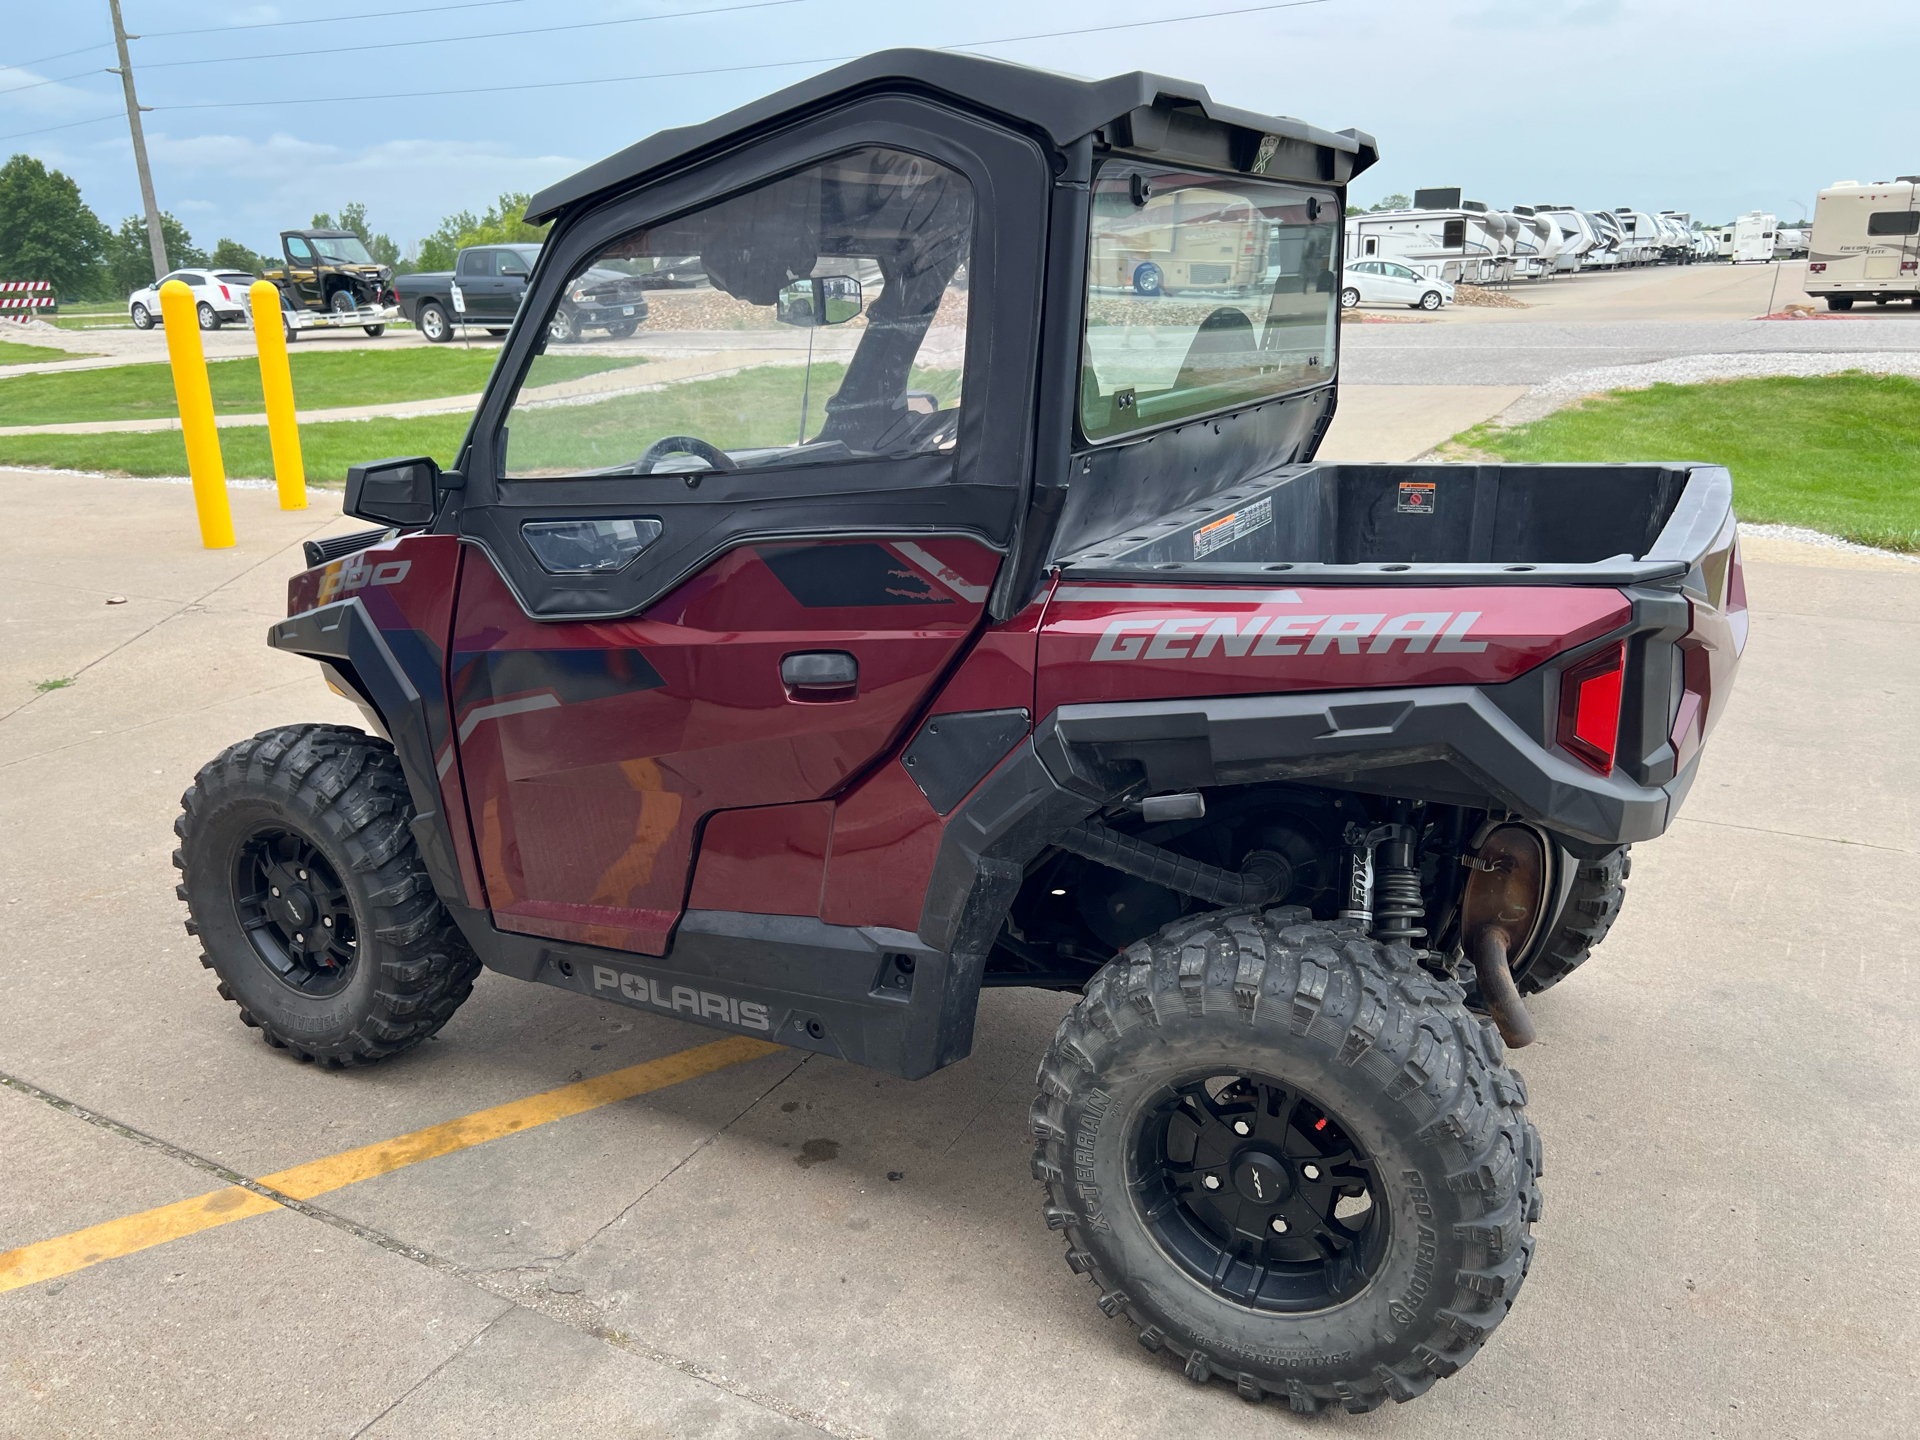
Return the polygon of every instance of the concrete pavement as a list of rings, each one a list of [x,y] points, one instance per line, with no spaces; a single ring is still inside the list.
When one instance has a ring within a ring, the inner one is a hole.
[[[1035,1062],[1068,998],[1000,990],[984,996],[974,1057],[915,1085],[785,1050],[234,1223],[0,1295],[0,1435],[472,1435],[1268,1436],[1306,1424],[1186,1380],[1099,1313],[1038,1216],[1025,1118]],[[1920,1333],[1908,1298],[1920,1284],[1920,1000],[1910,982],[1916,955],[1920,567],[1769,541],[1749,547],[1753,636],[1737,689],[1679,824],[1639,850],[1625,914],[1590,966],[1534,1005],[1543,1041],[1520,1059],[1548,1151],[1538,1260],[1512,1316],[1475,1364],[1414,1406],[1311,1423],[1354,1435],[1829,1436],[1905,1435]],[[712,1041],[713,1033],[488,974],[440,1037],[395,1063],[337,1075],[297,1065],[240,1027],[180,930],[168,826],[192,770],[231,739],[295,719],[355,720],[309,665],[263,646],[303,537],[349,526],[325,492],[308,512],[278,512],[271,490],[235,490],[237,549],[200,550],[183,486],[0,472],[0,951],[0,1071],[89,1109],[94,1121],[0,1087],[0,1250],[216,1189],[209,1165],[254,1177]]]

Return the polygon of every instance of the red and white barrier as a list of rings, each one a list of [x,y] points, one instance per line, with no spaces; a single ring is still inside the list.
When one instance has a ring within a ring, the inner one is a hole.
[[[57,307],[57,301],[49,281],[0,281],[0,310],[17,310],[52,309]]]

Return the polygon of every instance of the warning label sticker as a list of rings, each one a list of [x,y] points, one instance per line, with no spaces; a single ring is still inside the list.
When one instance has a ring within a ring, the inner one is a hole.
[[[1401,482],[1398,487],[1397,512],[1402,513],[1434,513],[1436,506],[1436,485],[1432,482]]]
[[[1270,524],[1272,519],[1271,499],[1261,499],[1234,513],[1213,521],[1194,532],[1192,538],[1193,556],[1197,559],[1226,546]]]

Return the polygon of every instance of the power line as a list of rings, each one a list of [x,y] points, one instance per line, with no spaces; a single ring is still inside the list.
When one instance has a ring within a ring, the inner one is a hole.
[[[678,69],[664,72],[487,87],[478,90],[471,86],[432,91],[417,90],[370,95],[287,98],[241,102],[210,102],[154,107],[163,111],[261,107],[284,104],[343,103],[406,98],[434,98],[451,95],[504,93],[678,78],[693,78],[778,68],[841,63],[859,57],[840,55],[688,70]],[[1010,44],[1035,39],[1056,38],[1259,13],[1330,3],[1330,0],[1281,0],[1277,3],[1028,35],[962,42],[929,48],[955,50]]]
[[[412,15],[525,3],[527,0],[460,0],[456,3],[342,16],[330,13],[304,19],[228,24],[217,27],[221,31],[247,30],[317,24],[335,24],[367,19],[381,19]],[[97,50],[113,48],[112,42],[102,42],[72,50],[43,56],[27,62],[0,64],[0,69],[28,69],[47,62]],[[212,27],[204,25],[186,29],[169,31],[145,31],[140,38],[164,38],[184,35],[205,36]]]
[[[97,68],[90,68],[89,70],[62,77],[54,77],[24,85],[12,87],[0,91],[1,96],[41,87],[47,85],[107,72]],[[9,68],[26,68],[24,67],[5,67]]]
[[[272,52],[239,56],[190,59],[171,62],[150,62],[143,66],[146,70],[283,58],[297,58],[318,55],[334,55],[360,49],[390,50],[399,48],[547,34],[648,22],[658,20],[712,15],[806,3],[806,0],[753,0],[749,3],[564,25],[551,25],[515,30],[398,41],[384,40],[356,46],[333,46],[289,52]]]
[[[523,3],[527,0],[462,0],[458,3],[341,16],[330,13],[306,19],[221,25],[217,28],[223,31],[274,28],[322,23],[333,24],[366,19],[377,19]],[[160,38],[184,35],[205,35],[212,26],[200,26],[176,31],[145,31],[142,38]]]
[[[15,132],[5,135],[0,135],[0,140],[8,140],[98,123],[109,120],[124,120],[124,113],[93,117],[89,119],[64,123],[23,132]]]
[[[683,69],[642,74],[476,88],[468,86],[428,91],[415,90],[367,95],[284,98],[237,102],[208,102],[152,107],[157,111],[251,108],[279,105],[341,103],[516,92],[753,72],[768,69],[841,63],[859,57],[844,55],[687,70]],[[1268,12],[1324,4],[1331,0],[1281,0],[1270,4],[1041,33],[963,42],[930,48],[957,50],[1012,44],[1033,40],[1058,38]],[[4,140],[116,118],[104,116],[0,137]]]

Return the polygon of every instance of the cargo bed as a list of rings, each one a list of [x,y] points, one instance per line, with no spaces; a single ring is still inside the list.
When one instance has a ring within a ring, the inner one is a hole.
[[[1074,579],[1264,581],[1278,573],[1307,584],[1624,585],[1679,580],[1708,552],[1730,516],[1731,481],[1724,467],[1705,464],[1311,464],[1289,466],[1196,505],[1061,556],[1061,569]]]

